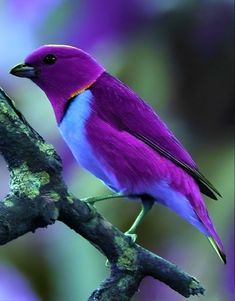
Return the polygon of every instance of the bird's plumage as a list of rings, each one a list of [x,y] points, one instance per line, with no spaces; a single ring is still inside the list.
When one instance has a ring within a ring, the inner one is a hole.
[[[45,91],[53,106],[61,133],[77,160],[83,166],[100,179],[113,190],[130,195],[149,195],[159,203],[164,205],[174,211],[206,235],[221,257],[225,261],[223,246],[210,218],[200,191],[215,199],[215,194],[219,195],[218,191],[203,177],[195,163],[189,154],[150,106],[128,87],[114,77],[110,75],[97,63],[89,55],[78,49],[55,46],[44,46],[25,59],[28,65],[37,68],[39,75],[32,80]],[[58,62],[57,68],[56,63],[52,66],[45,66],[45,57],[49,52],[55,55]]]
[[[125,130],[151,147],[184,169],[197,181],[200,188],[203,193],[214,199],[217,199],[215,193],[220,196],[219,192],[212,185],[199,171],[195,163],[189,154],[164,123],[148,104],[141,99],[138,95],[116,78],[104,72],[91,87],[91,91],[96,95],[97,101],[97,105],[96,109],[102,117],[105,113],[105,118],[121,130]],[[111,103],[110,109],[108,111],[103,108],[110,103]]]

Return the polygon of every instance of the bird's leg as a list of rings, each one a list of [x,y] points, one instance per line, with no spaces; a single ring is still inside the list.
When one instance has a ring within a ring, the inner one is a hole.
[[[154,200],[152,199],[142,199],[142,208],[139,214],[134,222],[130,228],[126,233],[125,231],[125,235],[129,236],[132,239],[133,243],[135,242],[137,238],[137,234],[135,233],[138,226],[141,222],[145,216],[150,210],[152,207],[154,203]]]
[[[84,198],[80,200],[88,203],[92,205],[93,205],[97,202],[103,201],[104,200],[111,199],[120,198],[129,197],[128,195],[124,195],[118,193],[109,195],[105,196],[95,197]]]

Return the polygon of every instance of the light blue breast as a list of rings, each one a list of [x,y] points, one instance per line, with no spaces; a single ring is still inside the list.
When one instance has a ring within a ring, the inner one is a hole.
[[[64,139],[70,148],[74,156],[81,166],[85,168],[108,185],[109,182],[99,161],[96,157],[92,149],[92,145],[90,143],[87,138],[86,131],[86,122],[89,122],[89,118],[91,113],[91,107],[93,96],[90,90],[87,90],[75,97],[69,106],[65,115],[62,121],[59,126],[59,129]]]

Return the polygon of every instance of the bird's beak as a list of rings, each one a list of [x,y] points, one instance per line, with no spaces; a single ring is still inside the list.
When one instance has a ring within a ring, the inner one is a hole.
[[[10,70],[10,74],[14,75],[18,77],[33,78],[37,77],[37,72],[35,68],[26,64],[18,64]]]

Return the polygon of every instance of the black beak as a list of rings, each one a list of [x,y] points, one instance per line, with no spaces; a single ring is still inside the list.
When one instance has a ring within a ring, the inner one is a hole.
[[[35,68],[26,64],[18,64],[10,70],[10,74],[14,75],[18,77],[32,78],[36,78],[37,77],[37,73]]]

